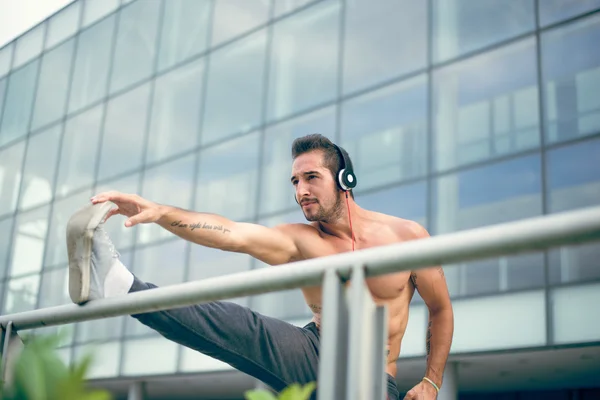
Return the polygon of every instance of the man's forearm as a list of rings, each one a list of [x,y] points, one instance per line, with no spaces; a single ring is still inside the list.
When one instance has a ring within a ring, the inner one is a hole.
[[[446,364],[452,341],[454,325],[453,320],[453,309],[450,307],[430,313],[430,315],[426,337],[426,348],[427,360],[426,377],[434,381],[441,388],[444,370]]]
[[[235,222],[219,215],[207,213],[200,213],[169,206],[161,206],[161,217],[156,223],[167,230],[186,240],[208,247],[216,248],[224,250],[232,250],[235,246],[234,240],[231,235]]]

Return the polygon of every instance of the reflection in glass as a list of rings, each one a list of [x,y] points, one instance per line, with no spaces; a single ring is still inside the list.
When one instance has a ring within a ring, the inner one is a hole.
[[[65,239],[65,235],[68,221],[76,211],[89,204],[89,199],[91,196],[91,191],[85,190],[74,195],[54,202],[54,204],[50,218],[50,225],[47,249],[44,262],[44,266],[56,266],[60,264],[67,263],[67,249]]]
[[[427,60],[427,1],[400,0],[379,0],[374,8],[371,3],[360,0],[346,1],[345,37],[344,42],[344,89],[346,93],[364,88],[425,67]],[[410,38],[410,40],[397,40],[400,38]]]
[[[166,205],[187,209],[191,209],[191,204],[194,185],[194,174],[196,155],[191,154],[170,162],[153,167],[145,171],[144,176],[144,181],[142,185],[142,197],[151,201]],[[138,243],[147,243],[165,238],[174,237],[171,233],[165,229],[155,224],[144,224],[138,226]]]
[[[440,62],[471,52],[531,31],[535,28],[534,0],[478,0],[474,2],[469,0],[434,0],[432,5],[433,9],[433,62]]]
[[[204,51],[207,45],[208,22],[211,9],[211,2],[192,0],[180,0],[178,1],[166,1],[164,5],[161,33],[158,66],[160,70],[170,67]]]
[[[80,13],[80,9],[82,5],[82,1],[77,1],[70,4],[49,19],[48,24],[48,28],[45,47],[47,49],[52,47],[75,34],[79,27]]]
[[[420,182],[408,185],[404,185],[367,194],[363,194],[359,193],[355,194],[355,200],[359,206],[365,209],[414,221],[425,227],[427,226],[427,187],[426,182]]]
[[[268,120],[274,120],[335,99],[337,93],[338,39],[340,15],[340,4],[338,0],[322,2],[278,22],[273,26],[272,53],[270,59],[270,77],[268,99]]]
[[[0,127],[0,146],[12,141],[23,136],[27,133],[32,111],[35,89],[36,76],[38,71],[39,60],[38,58],[20,69],[11,73],[7,80],[6,92],[4,102],[4,110]]]
[[[146,158],[146,163],[155,162],[173,155],[191,150],[197,145],[199,134],[199,129],[204,68],[204,59],[186,65],[158,78],[155,83],[151,114],[150,133]]]
[[[186,256],[189,250],[190,243],[178,238],[158,245],[149,247],[139,248],[135,251],[133,265],[128,266],[131,271],[142,281],[151,283],[160,287],[168,286],[180,283],[184,281],[186,265]],[[128,336],[135,336],[153,332],[150,328],[142,324],[138,321],[132,318],[126,318],[125,322],[126,326],[125,333]]]
[[[544,26],[563,20],[571,18],[583,13],[591,11],[600,7],[600,0],[579,0],[575,1],[571,0],[544,0],[538,2],[540,26]]]
[[[172,374],[177,370],[178,346],[176,343],[157,336],[152,338],[131,340],[124,342],[123,347],[124,354],[123,358],[121,375],[130,375],[135,376],[157,374]],[[152,348],[152,352],[147,350]]]
[[[115,98],[111,99],[107,106],[105,124],[102,139],[98,180],[106,179],[138,168],[142,165],[147,121],[148,104],[150,92],[150,84],[146,84]]]
[[[42,269],[46,235],[48,231],[48,222],[49,206],[45,206],[32,211],[18,214],[15,221],[15,230],[14,234],[11,267],[9,275],[14,276],[22,275],[37,272]]]
[[[511,160],[440,177],[435,182],[433,189],[434,208],[432,226],[436,234],[440,234],[517,220],[540,215],[542,211],[540,157],[536,155]],[[446,276],[451,294],[457,296],[518,289],[543,285],[544,281],[542,254],[536,254],[503,257],[453,265],[445,265]]]
[[[199,211],[220,214],[234,221],[249,219],[254,216],[255,209],[259,159],[258,157],[260,142],[258,132],[251,134],[202,151],[200,155],[200,160],[195,209]]]
[[[15,50],[12,69],[18,68],[40,54],[42,50],[46,27],[46,23],[42,23],[16,39]]]
[[[209,77],[207,87],[206,109],[204,113],[204,120],[202,138],[204,144],[219,140],[240,132],[249,132],[260,124],[263,95],[263,84],[266,42],[266,29],[216,51],[210,55]],[[240,74],[240,66],[243,66],[244,73]]]
[[[358,180],[357,189],[363,190],[425,175],[427,163],[426,152],[427,122],[427,80],[422,76],[346,101],[342,106],[341,131],[341,145],[350,155]]]
[[[271,0],[220,0],[215,2],[214,19],[212,26],[212,47],[237,36],[253,29],[266,22],[269,15]]]
[[[105,224],[104,228],[107,232],[115,245],[118,247],[119,251],[133,246],[134,235],[137,234],[138,226],[130,227],[129,228],[124,225],[126,217],[119,215],[111,217]],[[138,186],[139,188],[140,173],[136,173],[119,179],[104,183],[96,187],[93,194],[96,194],[108,191],[117,191],[128,194],[139,194]]]
[[[72,303],[69,296],[68,285],[69,279],[68,272],[68,268],[62,266],[61,268],[45,271],[41,274],[40,295],[40,308],[52,307]]]
[[[35,103],[31,131],[62,118],[65,112],[68,86],[71,74],[71,68],[74,45],[74,38],[44,54],[42,58],[40,73]]]
[[[25,146],[25,142],[21,142],[0,151],[0,215],[12,214],[16,208],[19,193],[19,189],[22,177],[21,168],[24,155]]]
[[[102,116],[103,106],[99,105],[81,114],[77,115],[66,122],[59,163],[59,169],[57,178],[56,195],[61,196],[85,187],[91,187],[94,179],[95,169],[99,143],[99,133],[101,120]]]
[[[25,165],[23,175],[23,184],[21,190],[19,204],[19,208],[29,208],[49,202],[52,198],[53,193],[56,167],[58,159],[59,142],[62,131],[62,123],[52,127],[43,132],[30,137],[25,157]]]
[[[600,42],[600,16],[596,15],[578,22],[561,27],[542,34],[541,38],[543,86],[545,106],[545,134],[548,142],[556,142],[586,135],[594,134],[600,131],[600,65],[600,52],[589,50],[597,47]]]
[[[533,39],[528,39],[506,47],[467,60],[436,71],[433,78],[434,165],[438,171],[533,148],[539,145],[539,112],[535,44]]]
[[[143,0],[122,9],[120,14],[117,38],[114,57],[110,91],[113,93],[148,77],[153,72],[156,49],[156,39],[158,31],[158,19],[160,8],[160,0]]]
[[[265,131],[265,135],[262,165],[262,181],[260,205],[260,211],[261,215],[296,207],[294,188],[290,182],[292,162],[291,147],[293,140],[299,137],[314,133],[321,133],[333,141],[335,133],[335,107],[331,107],[270,127]]]
[[[587,207],[595,206],[600,204],[600,168],[598,168],[600,157],[600,139],[593,140],[552,150],[547,153],[547,190],[548,208],[551,213],[560,212]],[[568,246],[552,249],[549,253],[550,277],[552,283],[563,283],[579,281],[586,281],[600,278],[600,270],[597,263],[600,258],[600,242],[594,242],[576,246]]]
[[[28,277],[14,279],[9,281],[5,285],[5,298],[3,306],[3,314],[9,314],[30,311],[36,308],[36,304],[38,296],[38,292],[40,276],[36,274]]]
[[[14,45],[14,41],[0,48],[0,77],[8,73],[10,69],[12,61]]]
[[[81,362],[82,358],[91,352],[94,356],[93,361],[90,366],[90,367],[85,379],[98,379],[118,376],[121,360],[122,344],[119,342],[109,342],[105,343],[98,343],[76,346],[74,352],[74,362]]]
[[[276,18],[284,14],[290,13],[296,9],[304,6],[311,2],[315,0],[278,0],[273,2],[274,10],[274,17]]]
[[[312,317],[311,311],[307,306],[301,290],[297,289],[281,291],[274,293],[267,293],[251,297],[251,309],[264,315],[285,320],[308,318]],[[268,227],[273,227],[281,224],[306,222],[306,221],[301,211],[297,210],[286,214],[259,220],[258,223]],[[257,260],[254,269],[267,268],[271,268],[268,265]]]
[[[115,27],[115,17],[111,16],[86,30],[82,31],[79,35],[69,103],[69,113],[78,110],[101,99],[106,94],[106,90],[109,67],[111,63],[112,55],[112,44]]]
[[[84,10],[83,17],[82,26],[84,27],[89,25],[107,15],[117,9],[119,5],[119,0],[85,0]]]
[[[0,127],[1,129],[2,115],[4,102],[5,94],[7,86],[7,78],[3,78],[1,79],[0,80]]]
[[[0,232],[4,233],[0,236],[0,280],[4,279],[6,271],[12,236],[13,222],[13,218],[6,218],[0,221]],[[0,285],[0,289],[2,288]]]

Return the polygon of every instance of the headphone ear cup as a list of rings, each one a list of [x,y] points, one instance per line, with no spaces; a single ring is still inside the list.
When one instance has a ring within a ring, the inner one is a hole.
[[[342,169],[339,174],[338,177],[338,183],[341,189],[345,191],[347,191],[355,187],[357,182],[355,177],[351,170],[350,171],[346,169]]]

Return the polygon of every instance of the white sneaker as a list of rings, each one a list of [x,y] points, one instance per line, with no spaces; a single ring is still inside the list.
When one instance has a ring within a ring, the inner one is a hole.
[[[123,265],[119,259],[119,255],[104,228],[104,219],[114,205],[109,202],[86,206],[76,212],[70,219],[67,225],[67,245],[69,264],[69,294],[72,301],[77,304],[81,304],[91,300],[107,297],[107,281],[114,285],[116,277],[117,290],[122,294],[127,293],[133,281],[133,276]]]

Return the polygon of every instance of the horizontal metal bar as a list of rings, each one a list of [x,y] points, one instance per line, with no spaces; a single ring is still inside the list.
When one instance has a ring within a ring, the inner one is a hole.
[[[352,265],[361,264],[366,265],[366,276],[373,276],[430,266],[546,249],[555,246],[586,242],[600,239],[600,206],[538,217],[400,243],[297,262],[288,265],[244,272],[133,293],[124,296],[92,301],[82,306],[72,304],[0,316],[0,325],[4,328],[9,321],[13,321],[14,329],[19,330],[67,323],[168,309],[193,304],[272,292],[321,284],[325,270],[333,268],[343,277],[349,277]]]

